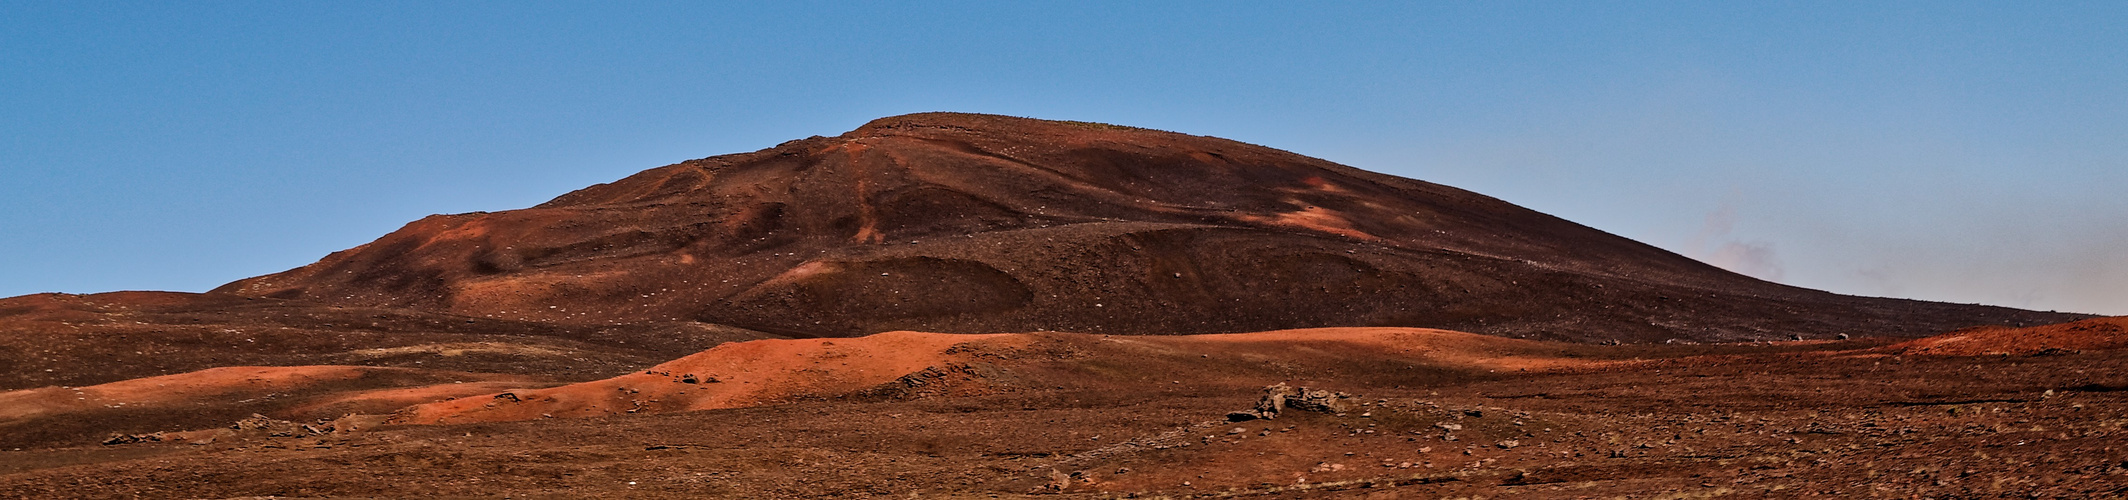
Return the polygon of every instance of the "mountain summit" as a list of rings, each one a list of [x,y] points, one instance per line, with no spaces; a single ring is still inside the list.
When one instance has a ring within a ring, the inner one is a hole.
[[[881,118],[842,135],[794,140],[769,149],[682,162],[569,193],[530,209],[425,217],[377,240],[297,269],[229,283],[219,293],[560,323],[708,322],[794,336],[850,336],[892,330],[989,332],[1053,330],[1124,334],[1185,334],[1334,326],[1412,326],[1574,341],[1743,340],[1859,333],[1921,335],[1981,324],[2037,324],[2081,317],[1993,307],[1845,296],[1759,281],[1617,236],[1460,189],[1366,171],[1275,149],[1222,139],[1104,124],[953,113],[927,113]]]

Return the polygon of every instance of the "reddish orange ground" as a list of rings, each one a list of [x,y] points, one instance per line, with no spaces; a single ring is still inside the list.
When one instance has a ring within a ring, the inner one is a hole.
[[[2128,347],[2128,317],[2107,317],[2029,328],[1980,327],[1902,343],[1890,347],[1909,354],[1967,356],[1994,355],[2025,355],[2071,351],[2118,349]]]
[[[1694,497],[1958,498],[1963,497],[2108,497],[2128,492],[2128,350],[2104,348],[2115,319],[2016,331],[1986,331],[1992,350],[1976,357],[1926,349],[1971,331],[1905,343],[1871,341],[1673,346],[1596,346],[1535,342],[1424,329],[1350,328],[1166,337],[1061,334],[959,335],[901,332],[851,339],[770,340],[731,344],[610,379],[549,388],[500,380],[414,383],[310,392],[269,415],[286,419],[326,401],[429,401],[395,417],[319,418],[312,429],[170,431],[163,442],[105,445],[53,442],[0,453],[0,497],[459,496],[732,498],[1065,496],[1070,497],[1616,497],[1668,492]],[[81,393],[166,409],[266,390],[291,391],[373,368],[228,368],[81,388]],[[1358,405],[1341,415],[1289,411],[1278,419],[1228,423],[1225,413],[1250,407],[1264,385],[1279,382],[1343,391]],[[51,398],[56,388],[0,393],[7,402]],[[604,406],[638,402],[640,411],[609,413]],[[77,429],[77,440],[100,440],[94,429]]]
[[[351,366],[297,366],[293,367],[222,367],[181,374],[135,379],[83,387],[56,387],[0,392],[0,427],[19,421],[79,412],[93,408],[115,408],[122,407],[179,410],[200,401],[242,400],[303,391],[322,386],[347,384],[382,373],[409,377],[458,379],[448,383],[410,389],[390,389],[382,391],[364,391],[355,395],[333,397],[330,403],[371,399],[390,399],[393,392],[417,391],[447,397],[475,393],[494,384],[524,385],[538,383],[528,377],[457,372],[442,372],[406,369]],[[471,387],[461,382],[476,382]]]
[[[701,353],[614,378],[545,389],[523,389],[497,394],[417,405],[400,412],[392,421],[402,423],[450,423],[523,420],[747,407],[788,401],[794,398],[840,396],[885,384],[918,371],[968,359],[951,351],[977,343],[983,348],[1010,348],[1025,341],[1005,335],[965,335],[906,332],[891,332],[858,338],[770,340],[726,344]]]
[[[1249,358],[1268,364],[1329,364],[1359,356],[1371,363],[1396,362],[1444,369],[1521,371],[1597,367],[1622,363],[1560,358],[1557,345],[1439,330],[1400,328],[1325,328],[1254,333],[1181,336],[1096,336],[1080,334],[993,334],[983,335],[895,332],[845,339],[767,340],[730,344],[616,378],[544,389],[528,389],[414,406],[395,416],[395,423],[455,423],[736,408],[815,398],[846,396],[885,385],[926,370],[968,373],[970,364],[981,364],[986,371],[1004,373],[1041,371],[1058,344],[1117,360],[1169,358],[1191,353],[1219,354],[1223,362]],[[1017,390],[1013,381],[990,377],[982,391]],[[1192,383],[1232,384],[1231,376],[1213,380],[1202,374],[1191,374]],[[1261,380],[1263,372],[1244,371],[1246,380]]]

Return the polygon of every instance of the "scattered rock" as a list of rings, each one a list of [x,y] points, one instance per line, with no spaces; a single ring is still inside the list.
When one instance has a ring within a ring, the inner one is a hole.
[[[335,432],[358,432],[384,423],[391,415],[361,414],[348,414],[331,421],[327,425]]]
[[[236,422],[229,428],[238,431],[264,431],[271,437],[286,437],[302,435],[313,435],[329,433],[334,430],[332,425],[321,422],[322,428],[310,425],[284,420],[274,419],[261,414],[254,414],[249,417]]]
[[[952,395],[974,395],[989,391],[998,380],[1010,380],[1010,375],[992,365],[984,363],[949,363],[938,366],[934,366],[900,377],[893,381],[858,392],[854,396],[860,399],[875,400],[903,400]],[[720,382],[711,376],[705,382],[712,383]]]
[[[1297,397],[1287,397],[1285,403],[1286,407],[1307,411],[1312,411],[1324,413],[1342,413],[1352,406],[1348,400],[1353,397],[1347,393],[1301,388]]]
[[[1258,419],[1271,419],[1288,408],[1326,413],[1339,414],[1354,406],[1353,395],[1325,390],[1294,387],[1281,383],[1265,387],[1265,393],[1252,410],[1230,412],[1227,416],[1228,421],[1237,422]]]
[[[1048,491],[1052,492],[1065,490],[1072,486],[1073,480],[1072,475],[1067,474],[1060,470],[1054,469],[1050,469],[1049,474],[1050,483],[1037,488],[1037,491]]]
[[[238,421],[233,424],[231,428],[235,430],[249,430],[268,429],[283,424],[292,426],[294,422],[273,419],[261,414],[254,413],[252,416]]]
[[[144,434],[124,434],[114,433],[100,443],[107,446],[113,445],[132,444],[147,442],[160,442],[164,440],[164,433],[159,432]]]

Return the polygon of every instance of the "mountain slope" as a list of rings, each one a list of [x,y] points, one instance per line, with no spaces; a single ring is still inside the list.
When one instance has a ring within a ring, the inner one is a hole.
[[[933,113],[884,118],[837,137],[796,140],[766,150],[683,162],[580,190],[529,209],[426,217],[378,240],[295,270],[233,282],[216,292],[347,305],[412,308],[477,316],[560,323],[614,323],[695,320],[794,336],[846,336],[893,330],[972,332],[1059,330],[1139,334],[1237,332],[1325,326],[1413,326],[1565,340],[1718,340],[1855,334],[1920,335],[1980,324],[2030,325],[2083,317],[2002,308],[1849,297],[1758,281],[1574,223],[1451,187],[1365,171],[1283,151],[1214,138],[1107,125],[967,114]]]

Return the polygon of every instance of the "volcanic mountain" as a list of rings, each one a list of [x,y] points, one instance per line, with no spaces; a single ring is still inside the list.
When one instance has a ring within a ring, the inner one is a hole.
[[[1242,496],[1342,499],[1349,496],[1575,498],[1682,491],[1701,496],[1856,496],[2092,498],[2128,493],[2119,419],[2128,406],[2128,319],[1847,296],[1763,282],[1485,196],[1232,141],[1100,124],[958,114],[882,118],[844,135],[660,167],[523,210],[428,217],[371,243],[287,272],[238,281],[209,293],[35,294],[0,301],[0,498],[496,497],[773,498],[957,496],[1086,498]],[[1663,342],[1838,336],[1862,338],[1707,343]]]
[[[567,324],[698,321],[799,337],[859,335],[894,330],[949,332],[1069,331],[1124,334],[1191,334],[1340,326],[1404,326],[1570,341],[1739,340],[1864,334],[1917,336],[1977,325],[2028,325],[2084,317],[1992,307],[1844,296],[1755,280],[1634,241],[1464,190],[1362,170],[1292,153],[1223,139],[1103,124],[928,112],[880,119],[838,136],[794,140],[766,150],[686,161],[576,191],[526,210],[430,216],[372,242],[294,270],[232,282],[215,292],[354,307],[404,308],[489,318]]]

